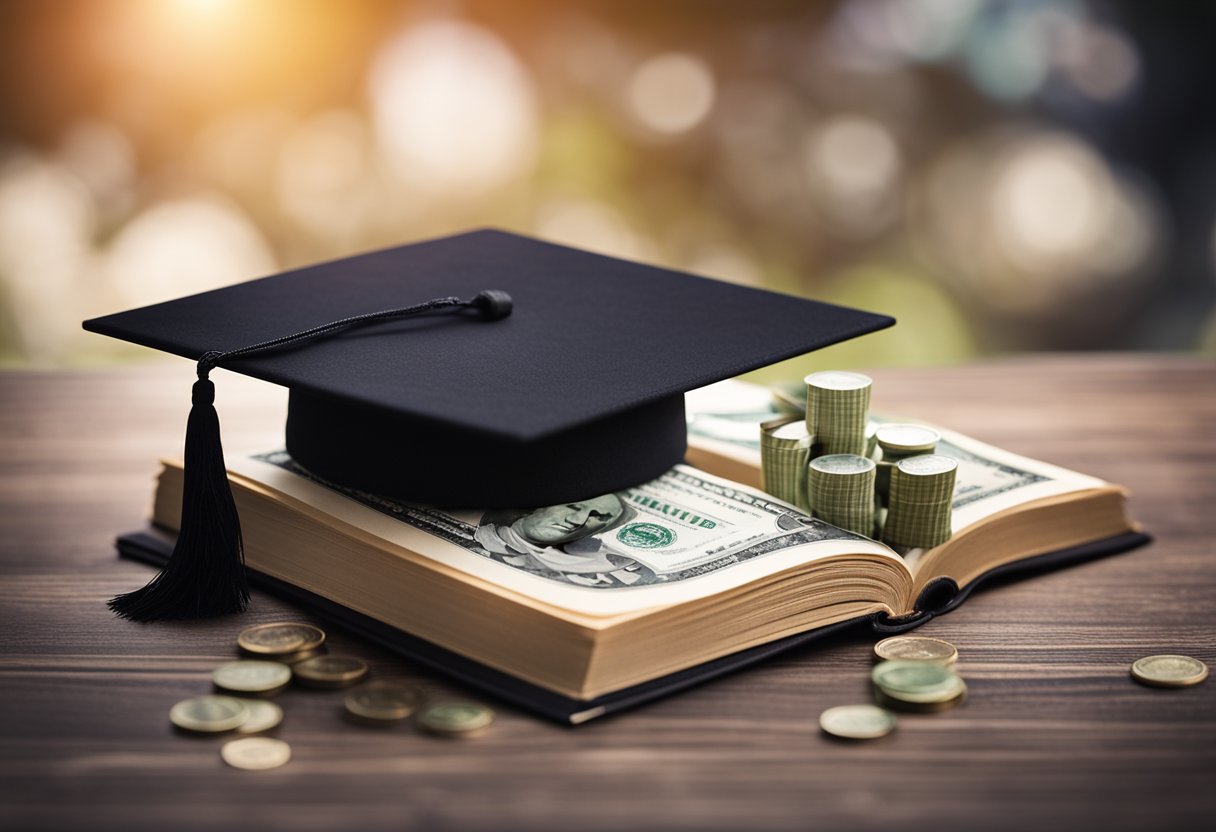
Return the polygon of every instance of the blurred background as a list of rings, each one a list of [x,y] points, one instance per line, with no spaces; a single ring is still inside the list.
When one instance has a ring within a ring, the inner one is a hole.
[[[1216,110],[1209,97],[1216,74],[1216,5],[1201,2],[1117,3],[1098,0],[926,0],[591,2],[412,2],[313,0],[6,0],[0,4],[0,363],[10,366],[63,366],[125,361],[147,353],[79,330],[84,318],[217,287],[307,263],[489,224],[620,256],[893,314],[897,328],[833,349],[834,366],[949,363],[989,354],[1039,350],[1140,349],[1216,353]]]

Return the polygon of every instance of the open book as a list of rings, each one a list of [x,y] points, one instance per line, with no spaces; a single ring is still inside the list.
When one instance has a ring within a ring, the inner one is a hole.
[[[758,423],[772,416],[767,391],[733,381],[689,395],[691,466],[678,466],[653,482],[593,499],[532,510],[479,512],[413,506],[327,484],[296,465],[282,450],[229,458],[230,478],[243,525],[247,565],[274,586],[340,615],[344,623],[405,652],[426,653],[431,664],[460,666],[462,676],[557,718],[574,723],[668,692],[847,622],[871,620],[896,630],[960,600],[976,581],[997,569],[1053,553],[1078,558],[1128,547],[1144,540],[1125,514],[1125,491],[1103,481],[998,450],[945,430],[938,451],[959,459],[951,540],[933,550],[898,553],[870,539],[835,528],[738,480],[758,479]],[[157,487],[153,521],[161,529],[177,529],[183,485],[180,463],[166,462]],[[155,561],[167,555],[167,545],[138,535],[119,540],[124,553]],[[734,481],[705,471],[727,471]]]

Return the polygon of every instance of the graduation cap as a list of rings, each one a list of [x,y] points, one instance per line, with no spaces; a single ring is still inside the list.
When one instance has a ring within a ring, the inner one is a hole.
[[[138,620],[200,617],[243,610],[247,602],[239,522],[226,475],[209,371],[218,366],[290,388],[285,447],[294,461],[322,479],[342,486],[410,502],[480,508],[529,508],[593,497],[651,480],[681,461],[687,446],[683,392],[893,324],[887,317],[598,255],[497,230],[481,230],[333,261],[197,295],[86,321],[85,329],[194,359],[198,373],[185,441],[185,486],[181,530],[170,563],[148,586],[110,601],[117,614]]]

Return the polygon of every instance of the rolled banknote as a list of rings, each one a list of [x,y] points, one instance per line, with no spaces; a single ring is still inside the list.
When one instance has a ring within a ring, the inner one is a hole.
[[[872,460],[853,454],[835,454],[818,457],[809,463],[809,493],[814,516],[842,529],[867,536],[873,536],[875,519],[874,502],[874,481],[876,464]]]
[[[867,447],[866,430],[872,383],[870,378],[859,373],[840,371],[824,371],[808,375],[805,379],[807,395],[806,423],[808,432],[815,437],[817,455],[851,454],[864,455]]]

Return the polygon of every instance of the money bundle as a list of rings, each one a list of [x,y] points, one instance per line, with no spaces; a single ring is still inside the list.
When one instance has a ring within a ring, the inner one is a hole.
[[[876,464],[871,460],[857,454],[833,454],[816,458],[809,463],[809,497],[813,515],[839,528],[869,537],[874,534],[874,481]]]
[[[878,465],[876,472],[876,491],[882,505],[887,505],[889,497],[889,487],[891,471],[900,460],[913,456],[933,453],[941,437],[938,431],[923,426],[911,424],[888,424],[878,427],[874,434],[877,449],[873,457]]]
[[[767,492],[806,511],[810,508],[807,500],[806,467],[811,454],[812,436],[807,433],[804,420],[794,417],[785,417],[761,423],[761,464],[762,488]]]
[[[945,542],[951,535],[952,501],[958,462],[950,457],[935,454],[914,456],[899,461],[891,472],[889,492],[889,506],[882,533],[883,543],[914,548],[928,548]]]
[[[862,374],[842,371],[823,371],[810,374],[805,379],[807,395],[806,416],[806,431],[816,438],[817,453],[825,455],[850,454],[864,455],[867,447],[866,430],[872,383],[870,378]]]

